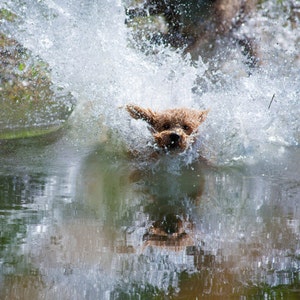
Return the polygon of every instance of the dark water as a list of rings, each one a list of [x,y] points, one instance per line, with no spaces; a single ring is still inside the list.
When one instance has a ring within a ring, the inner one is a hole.
[[[287,148],[279,161],[222,167],[214,167],[196,163],[188,166],[181,164],[178,159],[168,159],[142,167],[124,153],[111,152],[109,145],[81,146],[69,141],[62,132],[41,138],[1,142],[0,201],[1,223],[0,266],[0,299],[300,299],[300,242],[299,237],[300,213],[299,148]]]

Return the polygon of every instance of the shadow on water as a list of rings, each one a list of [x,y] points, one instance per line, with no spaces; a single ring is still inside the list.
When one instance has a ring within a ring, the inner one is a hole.
[[[297,149],[287,150],[287,155],[282,163],[286,169],[271,166],[211,167],[197,162],[189,166],[183,165],[176,159],[166,158],[153,165],[141,167],[125,155],[112,152],[108,144],[93,149],[71,146],[65,140],[54,137],[52,141],[32,139],[2,143],[0,180],[1,234],[0,261],[1,299],[140,299],[195,299],[200,297],[210,299],[230,299],[234,298],[257,299],[297,299],[299,295],[299,234],[300,214],[298,201],[300,190],[297,167],[292,163],[300,157]]]

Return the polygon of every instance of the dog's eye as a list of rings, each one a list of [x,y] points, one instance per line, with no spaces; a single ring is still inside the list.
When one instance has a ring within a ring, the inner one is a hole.
[[[182,126],[183,130],[187,131],[191,129],[190,128],[188,125],[184,125]]]
[[[170,125],[171,124],[167,123],[163,125],[163,129],[166,130],[170,129]]]

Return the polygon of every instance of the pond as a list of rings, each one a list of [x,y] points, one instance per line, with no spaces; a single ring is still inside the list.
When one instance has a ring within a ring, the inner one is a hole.
[[[20,18],[16,23],[2,21],[3,30],[48,64],[53,85],[53,98],[56,91],[76,99],[76,105],[69,119],[53,127],[43,120],[42,125],[50,129],[48,133],[33,136],[31,127],[40,115],[29,124],[23,124],[28,133],[13,134],[16,127],[5,119],[7,136],[24,138],[0,139],[0,299],[300,299],[300,150],[299,94],[300,88],[299,31],[288,23],[288,19],[272,1],[262,1],[262,7],[250,27],[260,39],[263,65],[249,72],[237,50],[227,46],[210,61],[192,61],[179,51],[160,45],[148,44],[150,51],[133,44],[131,32],[125,25],[124,1],[93,1],[85,3],[73,0],[59,1],[22,1],[5,1],[4,7]],[[154,159],[140,154],[154,144],[145,122],[131,119],[124,108],[130,102],[156,110],[183,106],[210,110],[206,121],[201,124],[197,146],[177,156],[166,154]],[[55,114],[47,107],[57,99],[47,102],[43,117],[62,118],[69,109],[69,100],[61,96],[62,112],[55,106]],[[200,160],[198,150],[207,160]]]
[[[169,161],[162,162],[154,168],[137,167],[130,158],[108,151],[106,146],[91,147],[74,145],[63,138],[61,132],[49,136],[1,143],[0,203],[1,207],[1,299],[162,299],[196,299],[200,297],[211,299],[243,298],[298,299],[300,281],[300,248],[299,241],[300,209],[299,205],[300,183],[298,175],[300,154],[298,149],[287,149],[285,156],[274,164],[249,166],[213,167],[197,163],[181,167]]]

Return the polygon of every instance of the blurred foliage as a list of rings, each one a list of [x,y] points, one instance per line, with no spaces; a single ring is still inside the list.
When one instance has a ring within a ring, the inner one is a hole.
[[[38,135],[51,131],[59,127],[65,122],[72,111],[75,102],[73,97],[62,90],[53,87],[51,79],[51,71],[47,63],[46,63],[38,57],[34,56],[32,52],[25,48],[13,38],[9,37],[0,31],[0,133],[0,139],[23,137]],[[17,19],[17,16],[5,9],[0,9],[0,22],[3,20],[13,22]]]
[[[133,39],[138,42],[139,48],[144,51],[147,50],[148,41],[152,44],[165,44],[176,48],[185,46],[195,39],[201,39],[207,29],[205,26],[205,31],[201,31],[201,24],[210,22],[209,18],[213,1],[199,1],[195,0],[185,1],[181,0],[171,1],[164,1],[166,8],[164,13],[160,1],[156,0],[124,0],[127,18],[126,23],[132,30]],[[279,19],[280,14],[286,16],[286,22],[285,26],[290,26],[294,29],[299,28],[300,18],[300,0],[257,0],[256,6],[258,10],[262,10],[263,5],[267,3],[267,8],[264,13],[269,18],[274,18]],[[172,33],[172,23],[174,27]],[[214,28],[214,26],[209,27]]]
[[[33,61],[28,51],[15,41],[6,37],[5,35],[0,33],[0,55],[1,59],[0,70],[1,76],[0,80],[1,86],[1,101],[12,101],[16,103],[20,103],[29,105],[36,104],[42,99],[49,99],[54,96],[50,88],[51,84],[48,67],[45,63],[40,60]]]
[[[15,14],[4,8],[1,8],[0,11],[0,20],[5,20],[11,22],[15,21],[17,18],[17,16]]]

